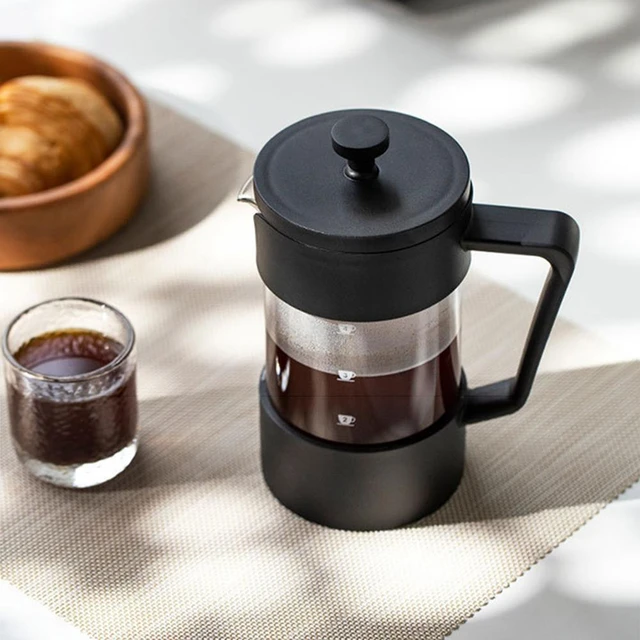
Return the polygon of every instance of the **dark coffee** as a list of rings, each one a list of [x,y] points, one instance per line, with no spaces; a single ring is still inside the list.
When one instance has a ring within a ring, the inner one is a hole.
[[[13,438],[22,452],[32,458],[58,465],[68,465],[92,462],[106,458],[121,450],[134,439],[137,426],[137,411],[135,375],[133,372],[111,386],[105,385],[106,390],[80,399],[56,397],[53,392],[47,395],[27,393],[9,383],[8,403]],[[43,334],[24,344],[14,355],[16,362],[33,372],[57,378],[62,382],[69,377],[89,374],[111,363],[123,350],[123,345],[97,332],[81,330],[67,330]]]
[[[267,335],[267,385],[270,396],[279,414],[293,425],[318,437],[337,442],[364,444],[393,441],[416,433],[431,425],[442,416],[453,411],[458,401],[461,372],[457,338],[436,357],[413,368],[392,374],[376,376],[351,377],[351,372],[344,371],[329,373],[311,368],[290,357]]]

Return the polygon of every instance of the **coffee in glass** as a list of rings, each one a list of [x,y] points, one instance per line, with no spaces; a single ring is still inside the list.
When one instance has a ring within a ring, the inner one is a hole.
[[[133,460],[137,447],[138,412],[136,394],[134,334],[131,325],[121,313],[105,304],[86,299],[66,298],[43,303],[25,311],[12,322],[5,334],[3,345],[9,419],[14,446],[19,457],[34,475],[53,484],[79,488],[102,483],[120,473]]]

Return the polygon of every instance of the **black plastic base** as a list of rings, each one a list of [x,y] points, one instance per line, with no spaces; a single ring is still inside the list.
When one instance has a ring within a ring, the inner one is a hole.
[[[260,400],[261,456],[264,479],[275,497],[286,507],[308,520],[331,527],[350,530],[377,530],[394,528],[415,521],[436,510],[455,492],[463,474],[465,443],[465,431],[458,418],[441,421],[416,436],[396,442],[378,445],[360,446],[332,443],[309,435],[285,422],[277,413],[271,401],[262,376],[260,383]]]

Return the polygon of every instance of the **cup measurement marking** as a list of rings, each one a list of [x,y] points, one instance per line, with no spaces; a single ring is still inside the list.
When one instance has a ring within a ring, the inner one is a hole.
[[[338,325],[338,333],[341,335],[352,335],[356,330],[356,326],[351,324],[346,324],[342,323]]]
[[[356,373],[352,371],[346,370],[338,370],[338,376],[337,380],[344,382],[354,382],[356,377]]]
[[[351,415],[345,414],[338,414],[338,419],[337,426],[344,426],[355,427],[356,417]]]

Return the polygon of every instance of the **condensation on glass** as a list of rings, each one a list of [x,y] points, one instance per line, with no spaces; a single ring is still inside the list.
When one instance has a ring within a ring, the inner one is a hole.
[[[313,435],[335,442],[366,444],[394,441],[421,431],[453,411],[459,398],[461,371],[459,348],[460,316],[460,298],[459,289],[429,308],[401,318],[374,322],[341,322],[313,316],[288,305],[265,288],[265,305],[267,344],[266,380],[269,394],[279,414],[291,424]]]

